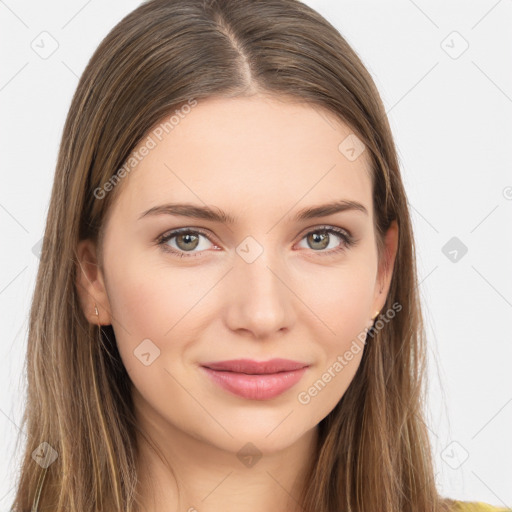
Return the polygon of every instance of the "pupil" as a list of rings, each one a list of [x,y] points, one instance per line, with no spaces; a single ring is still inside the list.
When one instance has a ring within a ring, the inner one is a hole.
[[[312,233],[313,243],[321,243],[321,244],[320,248],[324,248],[327,247],[328,243],[328,237],[326,233],[325,232],[319,235],[315,233],[313,235]]]
[[[195,239],[196,244],[192,247],[189,246],[188,249],[195,249],[193,248],[197,247],[197,241],[198,237],[194,235],[187,233],[189,234],[184,234],[179,236],[178,239],[179,241],[183,241],[184,239],[185,245],[186,245],[194,241],[191,239],[195,238],[196,240]]]

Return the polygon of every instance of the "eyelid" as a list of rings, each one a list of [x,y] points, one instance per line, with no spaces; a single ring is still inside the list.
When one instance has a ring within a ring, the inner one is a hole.
[[[326,224],[322,224],[320,225],[312,226],[305,229],[304,231],[300,232],[298,236],[302,238],[309,233],[313,231],[331,230],[338,231],[345,234],[349,239],[355,239],[350,230],[338,226]]]
[[[333,233],[342,239],[342,248],[332,249],[328,251],[313,251],[311,252],[327,256],[332,255],[340,251],[344,251],[357,243],[357,240],[348,229],[332,225],[325,224],[321,225],[311,226],[300,233],[298,242],[302,241],[307,234],[318,231],[327,231]],[[201,235],[208,239],[213,244],[218,247],[222,247],[222,244],[218,243],[215,236],[208,230],[192,226],[171,229],[165,232],[156,239],[157,245],[166,246],[167,242],[182,233],[192,233]],[[180,251],[168,246],[163,248],[164,251],[183,257],[194,257],[201,256],[206,250],[195,252]]]
[[[157,237],[156,242],[159,245],[163,245],[170,240],[179,235],[183,233],[189,233],[198,234],[203,236],[211,242],[215,246],[221,247],[223,245],[216,241],[216,237],[209,231],[205,229],[192,226],[188,226],[181,228],[175,228],[167,231]],[[199,251],[199,253],[190,253],[193,254],[198,254],[206,251]],[[187,252],[183,251],[185,254]]]
[[[187,226],[182,228],[177,228],[171,229],[158,236],[156,240],[160,240],[164,238],[168,235],[177,235],[183,232],[189,232],[187,231],[196,232],[202,234],[208,238],[214,238],[216,245],[221,245],[213,234],[209,230],[202,228],[191,226]],[[294,237],[296,238],[301,235],[301,238],[312,231],[316,230],[329,229],[339,230],[346,233],[349,238],[354,239],[352,232],[346,228],[341,227],[327,224],[320,224],[322,225],[311,226],[306,228]]]
[[[323,224],[325,225],[313,226],[307,229],[300,235],[299,244],[304,238],[304,237],[311,233],[324,231],[331,235],[333,234],[341,239],[341,245],[337,246],[336,248],[325,251],[318,251],[310,250],[306,252],[316,254],[321,257],[333,257],[350,249],[356,245],[358,241],[348,229],[337,226]]]

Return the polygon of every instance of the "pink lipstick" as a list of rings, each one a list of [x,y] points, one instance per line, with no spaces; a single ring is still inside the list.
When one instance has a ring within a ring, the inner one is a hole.
[[[232,393],[247,399],[260,400],[266,400],[277,396],[289,389],[301,379],[309,365],[305,363],[278,358],[260,362],[252,360],[243,359],[203,363],[202,368],[214,382]]]

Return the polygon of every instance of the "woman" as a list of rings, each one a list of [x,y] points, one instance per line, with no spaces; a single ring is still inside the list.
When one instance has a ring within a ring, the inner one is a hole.
[[[316,12],[296,0],[149,0],[123,19],[100,44],[81,78],[66,121],[54,183],[31,314],[28,348],[28,399],[24,424],[28,440],[13,511],[221,511],[441,511],[500,510],[486,505],[445,500],[436,490],[430,447],[422,407],[425,350],[410,219],[391,132],[380,97],[367,70],[340,34]]]

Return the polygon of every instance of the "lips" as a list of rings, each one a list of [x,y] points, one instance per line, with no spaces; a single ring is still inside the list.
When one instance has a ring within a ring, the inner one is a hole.
[[[257,375],[262,374],[273,374],[281,372],[292,371],[300,369],[309,365],[306,363],[284,359],[276,358],[266,361],[260,362],[252,360],[244,359],[214,362],[204,363],[202,366],[209,368],[213,370],[224,371]]]
[[[211,380],[225,390],[246,399],[259,400],[266,400],[280,395],[300,381],[309,365],[305,363],[282,359],[276,359],[260,362],[241,359],[206,363],[201,366],[202,370],[208,375]]]

